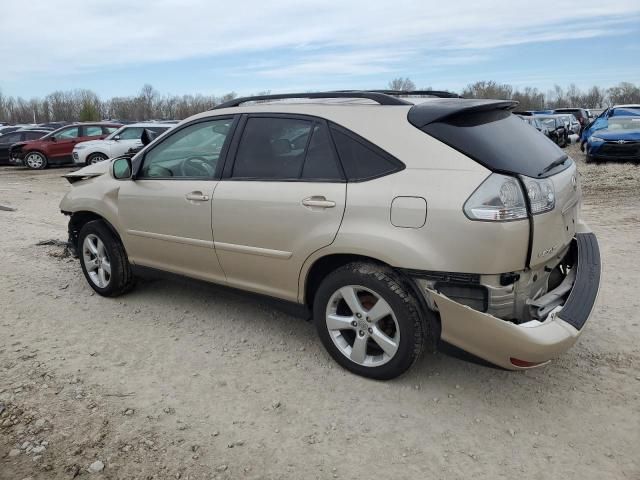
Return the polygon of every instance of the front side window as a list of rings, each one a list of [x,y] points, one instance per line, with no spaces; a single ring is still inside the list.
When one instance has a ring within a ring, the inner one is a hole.
[[[79,137],[79,127],[72,127],[64,130],[55,135],[56,139],[61,140],[77,138]]]
[[[325,124],[304,119],[253,117],[247,121],[237,152],[233,169],[232,177],[245,179],[312,180],[341,180],[342,178],[333,150],[330,138]]]
[[[141,136],[144,129],[143,127],[128,127],[123,130],[118,134],[120,140],[140,140]]]
[[[197,123],[177,131],[152,149],[145,155],[142,168],[138,176],[142,178],[178,178],[183,177],[210,178],[214,176],[221,152],[232,126],[233,119],[228,118]]]

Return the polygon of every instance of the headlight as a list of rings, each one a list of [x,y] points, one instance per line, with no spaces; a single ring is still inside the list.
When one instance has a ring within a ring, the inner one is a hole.
[[[74,147],[74,150],[80,150],[86,148],[86,146],[82,145],[78,145]]]
[[[527,218],[526,206],[520,185],[515,178],[499,174],[491,174],[469,198],[464,205],[464,211],[468,218],[473,220],[496,221],[505,221],[516,220]]]
[[[588,140],[590,143],[597,142],[605,142],[605,140],[599,137],[594,136],[590,136]]]
[[[473,220],[494,221],[509,221],[527,218],[527,211],[524,194],[520,184],[516,178],[499,174],[491,174],[465,202],[464,211],[467,217]],[[523,178],[532,213],[534,215],[552,210],[555,206],[555,194],[552,182],[548,179],[535,179],[527,177]]]

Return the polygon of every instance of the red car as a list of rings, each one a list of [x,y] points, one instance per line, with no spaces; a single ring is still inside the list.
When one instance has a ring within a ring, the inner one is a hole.
[[[37,140],[22,142],[12,145],[10,152],[10,157],[14,163],[20,163],[32,169],[43,169],[50,165],[57,165],[73,163],[72,154],[73,149],[77,143],[92,140],[102,139],[123,125],[116,123],[77,123],[79,124],[68,125],[52,132]]]

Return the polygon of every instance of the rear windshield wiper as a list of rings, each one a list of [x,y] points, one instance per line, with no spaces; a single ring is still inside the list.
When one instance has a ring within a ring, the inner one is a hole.
[[[548,166],[543,169],[541,173],[538,174],[538,176],[541,176],[548,172],[554,168],[563,164],[567,161],[569,157],[565,155],[565,156],[558,159],[549,164]]]

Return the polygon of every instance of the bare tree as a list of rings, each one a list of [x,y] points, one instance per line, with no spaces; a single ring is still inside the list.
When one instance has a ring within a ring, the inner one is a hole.
[[[637,86],[629,82],[620,82],[617,86],[612,87],[608,90],[608,94],[611,104],[640,104],[640,87]]]
[[[389,82],[388,87],[390,90],[403,91],[412,91],[417,89],[415,83],[408,78],[399,77],[394,79]]]
[[[469,84],[462,92],[462,96],[466,98],[502,99],[512,99],[513,87],[507,84],[499,84],[494,81],[480,81],[473,84]]]

